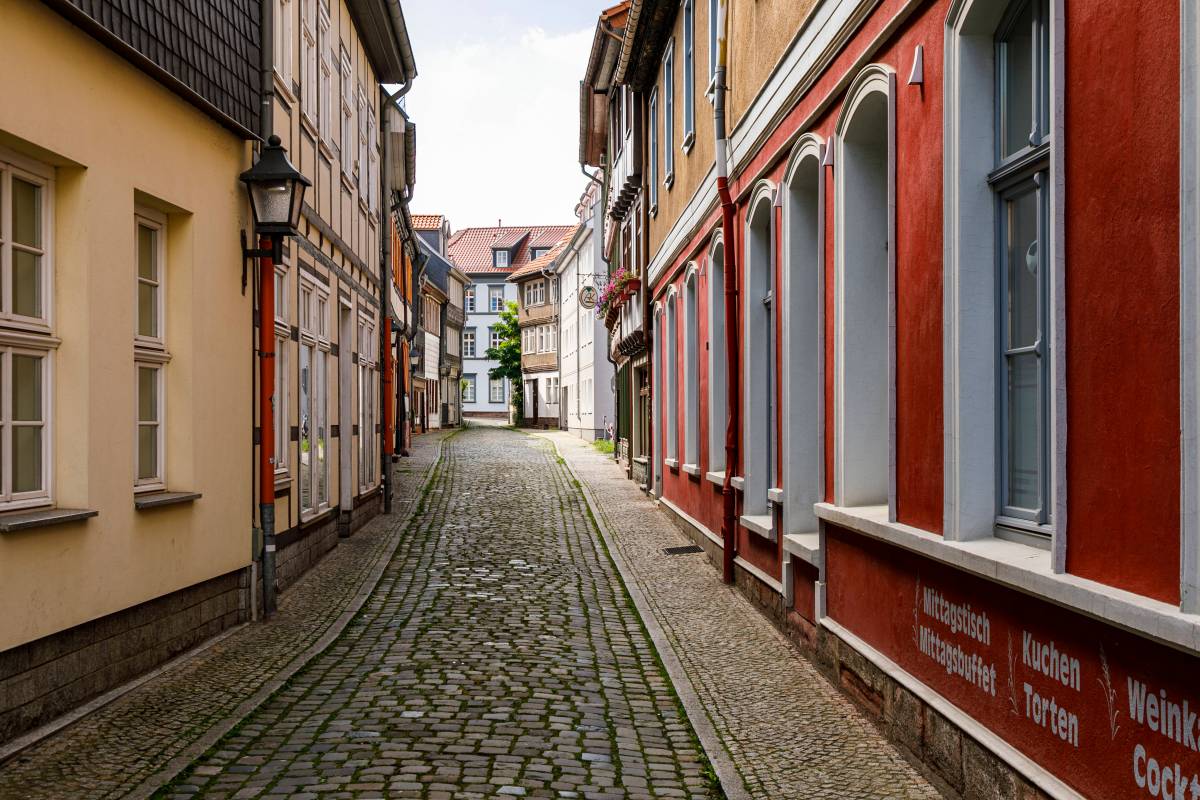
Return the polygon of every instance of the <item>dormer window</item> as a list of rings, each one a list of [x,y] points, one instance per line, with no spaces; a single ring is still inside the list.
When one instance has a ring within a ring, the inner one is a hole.
[[[493,266],[499,268],[507,268],[510,264],[510,254],[508,250],[504,249],[495,249],[493,252]]]
[[[550,248],[536,247],[531,248],[531,260],[534,260],[546,254],[550,251]]]

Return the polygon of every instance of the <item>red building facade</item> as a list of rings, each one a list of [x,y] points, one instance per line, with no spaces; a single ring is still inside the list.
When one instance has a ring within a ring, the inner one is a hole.
[[[1026,784],[1051,797],[1200,797],[1200,649],[1197,323],[1197,10],[1186,2],[1151,0],[1134,8],[1099,0],[824,1],[808,8],[779,58],[731,125],[728,172],[737,210],[733,231],[724,231],[710,169],[676,212],[649,219],[648,279],[653,383],[652,490],[715,558],[721,554],[727,381],[735,383],[741,413],[732,483],[737,503],[736,562],[738,584],[810,648],[819,663],[903,744],[967,796],[1017,796]],[[649,141],[676,148],[688,122],[688,74],[703,93],[706,11],[686,1],[656,40],[667,58],[641,86]],[[735,248],[737,303],[726,309],[722,250]],[[740,369],[728,376],[724,329],[738,330]],[[730,83],[752,58],[732,36]],[[729,26],[756,24],[749,4],[733,1]],[[668,128],[656,113],[668,93],[676,116]],[[661,180],[666,157],[660,149],[645,174]],[[712,106],[697,99],[691,113],[712,115]]]

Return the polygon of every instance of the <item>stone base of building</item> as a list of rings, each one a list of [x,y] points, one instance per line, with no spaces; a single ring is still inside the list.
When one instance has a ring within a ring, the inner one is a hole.
[[[229,628],[249,618],[249,566],[0,653],[0,743],[11,740],[147,672]]]
[[[735,561],[735,585],[742,594],[781,631],[833,686],[851,699],[903,755],[934,782],[945,796],[974,800],[1048,800],[1051,798],[956,724],[899,683],[843,637],[786,606],[784,596]],[[723,547],[662,503],[678,529],[703,550],[715,569],[722,570]]]
[[[492,419],[505,420],[509,419],[509,413],[506,411],[493,412],[483,411],[472,411],[463,413],[464,420],[477,419]]]
[[[298,525],[276,537],[276,582],[278,591],[283,592],[314,566],[337,545],[339,538],[348,537],[382,511],[382,488],[378,487],[356,498],[354,510],[344,516],[336,506],[320,517]]]

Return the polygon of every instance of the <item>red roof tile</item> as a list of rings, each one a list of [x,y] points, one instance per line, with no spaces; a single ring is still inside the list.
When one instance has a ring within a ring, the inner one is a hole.
[[[517,226],[465,228],[453,234],[448,244],[447,252],[458,268],[468,274],[488,273],[507,274],[528,264],[531,260],[529,251],[533,247],[551,247],[574,229],[573,225],[553,225],[549,226]],[[508,267],[498,268],[493,266],[492,248],[498,243],[503,247],[510,241],[516,242],[514,254]]]
[[[413,230],[441,230],[444,222],[444,216],[440,214],[411,214]]]
[[[510,273],[507,280],[513,281],[533,274],[552,265],[558,257],[568,245],[574,236],[579,226],[571,226],[566,234],[562,236],[558,242],[554,244],[551,250]]]

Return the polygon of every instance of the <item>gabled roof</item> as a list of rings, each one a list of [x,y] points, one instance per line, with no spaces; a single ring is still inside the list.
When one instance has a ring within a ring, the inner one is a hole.
[[[418,237],[417,242],[420,249],[426,256],[424,271],[425,276],[429,283],[436,287],[444,294],[448,294],[449,286],[448,281],[453,265],[441,256],[423,240]]]
[[[459,269],[468,274],[495,274],[506,275],[526,265],[531,261],[530,250],[534,247],[551,247],[573,229],[573,225],[552,225],[548,226],[514,226],[463,228],[451,237],[447,249],[449,257]],[[493,248],[498,241],[502,242],[515,238],[520,239],[514,250],[508,267],[498,268],[493,266]]]
[[[512,272],[506,280],[513,281],[518,281],[524,278],[530,277],[544,270],[551,270],[555,265],[557,260],[573,239],[580,226],[576,225],[571,227],[549,251]]]
[[[430,230],[437,231],[441,230],[445,220],[444,216],[440,214],[411,214],[412,226],[414,230]]]
[[[531,234],[529,230],[516,229],[503,232],[497,236],[490,246],[492,250],[505,249],[511,250],[517,246],[522,242]]]

